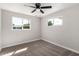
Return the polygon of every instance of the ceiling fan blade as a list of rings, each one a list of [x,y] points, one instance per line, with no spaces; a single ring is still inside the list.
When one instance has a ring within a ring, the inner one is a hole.
[[[40,12],[44,14],[44,11],[40,9]]]
[[[25,5],[24,6],[28,7],[37,8],[35,6],[31,6]]]
[[[32,13],[36,11],[36,10],[35,8],[32,12]]]
[[[41,8],[41,9],[52,8],[52,6],[44,6],[42,7]]]

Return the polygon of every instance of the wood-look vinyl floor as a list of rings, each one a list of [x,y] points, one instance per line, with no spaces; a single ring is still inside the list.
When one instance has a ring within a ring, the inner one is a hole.
[[[42,40],[39,40],[31,42],[18,45],[10,47],[5,48],[4,47],[0,53],[0,56],[79,56],[79,54],[73,52],[68,50],[55,45],[45,41]]]

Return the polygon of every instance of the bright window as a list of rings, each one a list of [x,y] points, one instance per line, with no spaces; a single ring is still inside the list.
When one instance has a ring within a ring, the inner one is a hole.
[[[54,21],[54,26],[61,26],[63,24],[62,19],[58,18],[55,18]]]
[[[30,29],[30,21],[25,19],[23,19],[23,29]]]
[[[53,19],[49,19],[48,22],[48,26],[52,26],[54,24],[54,20]]]
[[[21,30],[30,29],[30,25],[31,25],[29,20],[22,18],[16,17],[12,17],[12,25],[13,27],[12,28],[16,30]]]
[[[59,26],[63,25],[63,23],[62,19],[58,18],[52,18],[54,19],[49,19],[48,22],[48,26]]]

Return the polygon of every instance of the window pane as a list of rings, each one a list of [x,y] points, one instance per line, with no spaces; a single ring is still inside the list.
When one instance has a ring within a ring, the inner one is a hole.
[[[12,17],[12,21],[13,29],[22,29],[22,19],[17,17]]]
[[[23,19],[23,24],[28,24],[30,22],[26,19]]]
[[[12,17],[12,21],[13,29],[23,29],[21,30],[26,29],[30,29],[30,21],[26,19],[17,17]]]
[[[48,22],[48,26],[52,26],[54,22],[53,23],[53,19],[49,19]]]
[[[23,29],[30,29],[30,24],[29,20],[25,19],[23,19]]]
[[[54,26],[59,25],[59,26],[62,25],[62,19],[58,18],[55,18],[54,21]]]

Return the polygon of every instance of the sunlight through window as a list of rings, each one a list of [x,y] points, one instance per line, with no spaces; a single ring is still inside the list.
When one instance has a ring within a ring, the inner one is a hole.
[[[15,54],[20,53],[27,50],[29,48],[24,48],[22,49],[18,49],[20,50],[10,52],[3,55],[1,56],[10,56]]]
[[[24,49],[17,50],[15,53],[15,54],[18,53],[22,52],[27,50],[29,48],[22,48]]]
[[[23,30],[30,29],[31,22],[30,21],[30,20],[24,18],[16,17],[12,17],[12,29],[15,30]]]
[[[60,18],[51,18],[53,19],[49,19],[48,22],[48,26],[62,26],[63,24],[63,20]]]
[[[10,56],[15,52],[11,52],[3,55],[1,56]]]
[[[54,21],[54,26],[61,26],[63,24],[62,19],[58,18],[55,18]]]

